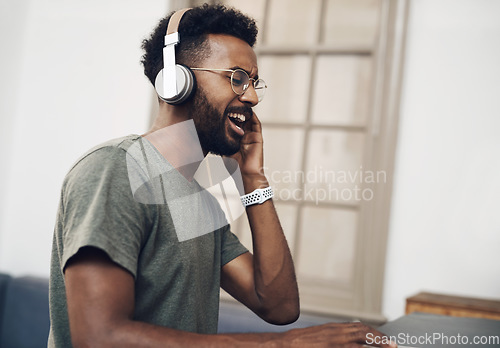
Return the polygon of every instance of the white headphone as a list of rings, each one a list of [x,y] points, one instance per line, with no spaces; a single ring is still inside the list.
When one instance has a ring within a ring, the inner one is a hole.
[[[160,99],[169,104],[181,104],[191,97],[194,93],[196,86],[196,81],[193,72],[187,67],[180,64],[176,64],[175,57],[175,47],[180,41],[180,37],[178,31],[179,24],[185,12],[191,9],[187,8],[175,12],[170,18],[164,41],[163,56],[164,67],[157,75],[155,79],[155,89]]]

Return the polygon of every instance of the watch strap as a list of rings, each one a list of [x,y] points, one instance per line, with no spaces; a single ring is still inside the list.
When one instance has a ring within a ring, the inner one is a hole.
[[[269,185],[269,187],[262,189],[257,189],[250,193],[245,195],[241,196],[241,200],[244,207],[256,204],[261,204],[274,196],[274,194],[272,189]]]

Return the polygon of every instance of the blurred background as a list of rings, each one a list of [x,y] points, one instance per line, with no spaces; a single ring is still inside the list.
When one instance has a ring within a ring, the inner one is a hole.
[[[264,125],[266,171],[276,192],[276,204],[293,254],[300,284],[303,311],[379,321],[403,316],[406,298],[421,291],[495,299],[500,299],[500,135],[500,64],[500,2],[492,0],[308,0],[224,1],[255,17],[260,30],[257,46],[260,74],[269,86],[265,100],[255,109]],[[156,109],[156,95],[142,72],[140,43],[168,11],[195,4],[199,1],[159,0],[0,0],[0,273],[48,277],[53,230],[63,178],[76,159],[89,148],[108,139],[147,131]],[[232,228],[249,247],[250,237],[244,217]]]

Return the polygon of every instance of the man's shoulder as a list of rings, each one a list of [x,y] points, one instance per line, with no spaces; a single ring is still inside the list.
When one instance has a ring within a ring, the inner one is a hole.
[[[139,140],[142,136],[133,134],[133,135],[124,136],[119,138],[112,139],[100,144],[93,147],[87,151],[81,156],[76,161],[71,168],[69,172],[73,171],[76,167],[82,164],[82,162],[91,162],[102,163],[102,159],[107,159],[112,160],[123,156],[131,146]]]
[[[75,161],[66,175],[63,186],[73,178],[78,178],[83,175],[86,176],[93,174],[99,176],[99,173],[105,172],[108,168],[126,168],[125,160],[128,149],[142,137],[139,135],[129,135],[118,138],[112,139],[93,147],[87,151]]]

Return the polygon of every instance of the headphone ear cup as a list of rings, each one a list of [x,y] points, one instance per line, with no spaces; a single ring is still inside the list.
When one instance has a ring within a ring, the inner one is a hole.
[[[197,83],[196,78],[193,71],[188,67],[185,65],[181,64],[177,64],[177,68],[182,69],[186,79],[185,86],[183,90],[182,97],[179,98],[179,102],[177,103],[183,103],[189,100],[195,93],[197,87]],[[181,90],[178,86],[178,90],[181,91]],[[180,91],[179,94],[181,94]]]
[[[196,89],[196,80],[193,71],[186,66],[181,64],[176,64],[176,81],[178,94],[171,96],[165,95],[163,89],[163,68],[157,75],[155,81],[155,89],[160,99],[161,99],[167,103],[175,105],[183,103],[189,99],[194,93]]]

